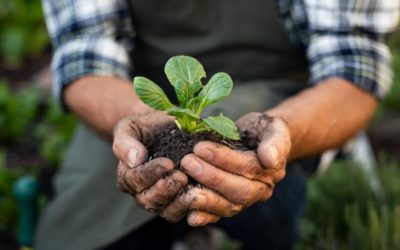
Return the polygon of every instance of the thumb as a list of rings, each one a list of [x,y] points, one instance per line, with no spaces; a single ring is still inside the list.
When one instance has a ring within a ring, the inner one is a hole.
[[[119,121],[115,128],[114,127],[113,151],[116,157],[121,161],[125,162],[128,166],[132,168],[142,164],[147,158],[147,150],[144,145],[140,142],[141,138],[140,139],[141,132],[140,128],[136,122],[130,117],[126,117]]]
[[[290,134],[286,124],[282,119],[278,118],[274,118],[272,122],[268,128],[268,131],[264,131],[264,133],[261,139],[261,142],[258,147],[257,152],[258,157],[262,165],[267,168],[278,168],[284,166],[288,158],[290,151],[291,147],[291,143]]]

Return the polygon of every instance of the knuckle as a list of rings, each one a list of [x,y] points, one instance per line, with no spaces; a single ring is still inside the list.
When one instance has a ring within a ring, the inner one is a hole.
[[[228,212],[223,215],[226,217],[231,217],[237,214],[241,211],[243,207],[242,205],[232,204],[230,208],[227,210],[226,211]]]
[[[175,190],[180,189],[180,188],[188,183],[188,179],[186,175],[179,171],[174,171],[170,178],[168,178],[167,188],[169,189],[173,189]]]
[[[155,183],[153,187],[152,187],[156,192],[159,196],[165,195],[166,194],[168,190],[166,189],[168,180],[167,179],[166,177],[165,179],[161,179]]]
[[[219,174],[215,174],[209,178],[207,182],[210,185],[215,186],[220,184],[223,180],[223,179]]]
[[[114,154],[118,157],[121,155],[121,144],[120,140],[119,140],[116,138],[115,138],[112,145],[112,149]]]
[[[274,182],[276,183],[280,181],[284,178],[286,174],[286,170],[284,169],[277,171],[274,177]]]
[[[127,186],[125,179],[126,173],[127,172],[122,169],[122,166],[120,166],[117,171],[117,188],[121,191],[127,193],[131,193],[131,192]]]
[[[141,207],[146,210],[147,210],[148,205],[147,204],[147,199],[145,195],[143,195],[143,191],[142,193],[138,193],[134,196],[135,198],[136,203]]]
[[[240,194],[241,194],[239,200],[239,204],[245,205],[246,206],[253,203],[254,201],[255,192],[254,191],[250,186],[251,185],[246,185],[242,190]]]
[[[249,157],[248,160],[243,163],[243,168],[242,166],[241,171],[239,174],[249,178],[252,178],[261,174],[263,169],[258,160],[256,157]],[[254,155],[256,154],[254,153],[253,153]]]
[[[262,194],[261,192],[260,201],[265,201],[271,198],[273,192],[272,189],[269,189],[264,192]]]
[[[171,160],[167,158],[163,157],[158,157],[160,158],[156,158],[148,162],[149,164],[159,167],[165,168],[171,164],[173,164]]]
[[[164,207],[164,203],[162,199],[158,197],[157,193],[153,194],[151,193],[147,190],[145,190],[137,195],[137,200],[140,205],[146,210],[150,212],[155,213],[159,212]]]
[[[178,200],[180,205],[180,206],[185,207],[189,206],[191,204],[192,198],[186,193],[181,195],[180,195]]]
[[[184,192],[181,196],[180,194],[178,201],[179,199],[179,204],[183,207],[187,207],[191,206],[191,205],[193,201],[195,196],[189,191],[185,193]]]
[[[148,187],[144,184],[146,184],[146,180],[144,176],[141,172],[140,169],[142,167],[137,167],[133,169],[129,169],[125,175],[125,180],[129,185],[135,192],[141,192],[146,188]]]

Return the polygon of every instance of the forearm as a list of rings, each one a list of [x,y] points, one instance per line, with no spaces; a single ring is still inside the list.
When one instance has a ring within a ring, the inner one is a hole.
[[[113,129],[116,123],[123,117],[134,114],[141,114],[152,110],[142,102],[136,95],[133,89],[131,82],[116,77],[98,76],[87,76],[77,81],[66,88],[64,92],[64,100],[69,109],[95,130],[106,137],[111,138]]]
[[[338,147],[355,134],[368,123],[376,107],[377,103],[376,99],[371,95],[346,82],[346,80],[338,78],[331,78],[325,82],[302,92],[288,99],[267,112],[271,116],[283,118],[287,123],[291,134],[292,146],[291,152],[289,157],[292,159],[320,153],[330,148]]]

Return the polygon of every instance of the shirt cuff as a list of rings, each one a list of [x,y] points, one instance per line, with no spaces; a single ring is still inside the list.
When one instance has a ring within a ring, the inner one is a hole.
[[[317,84],[328,78],[335,77],[340,77],[350,81],[355,85],[377,97],[378,99],[382,99],[390,89],[392,82],[393,73],[391,67],[391,55],[389,50],[385,43],[377,41],[365,36],[345,35],[312,35],[310,45],[307,50],[307,55],[310,62],[310,84]]]
[[[130,79],[131,66],[128,53],[122,45],[111,39],[105,38],[77,38],[64,44],[57,48],[54,54],[52,62],[53,84],[53,94],[63,110],[67,110],[63,98],[63,91],[66,86],[85,76],[92,75],[96,75],[113,76],[121,78]]]

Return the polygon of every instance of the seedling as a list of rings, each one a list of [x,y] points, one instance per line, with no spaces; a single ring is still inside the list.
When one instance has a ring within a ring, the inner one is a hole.
[[[203,118],[201,116],[203,109],[221,100],[230,94],[233,84],[231,77],[227,73],[220,72],[213,75],[206,85],[202,85],[202,79],[206,77],[206,73],[201,63],[193,57],[180,55],[170,58],[166,63],[164,71],[169,81],[175,90],[180,106],[174,106],[165,93],[156,83],[144,77],[140,76],[134,78],[134,86],[136,93],[143,102],[156,110],[165,111],[170,115],[175,117],[175,123],[181,129],[191,133],[195,133],[207,131],[214,131],[225,138],[236,140],[240,139],[235,123],[230,119],[222,115]]]

